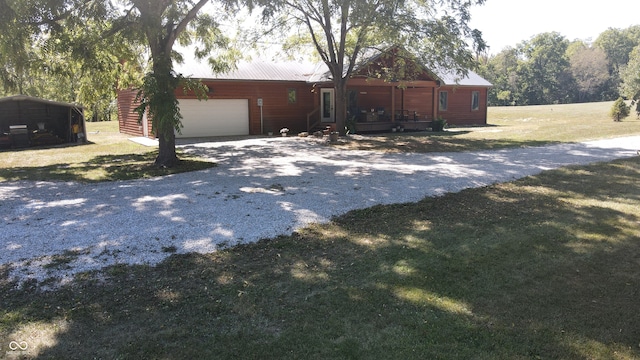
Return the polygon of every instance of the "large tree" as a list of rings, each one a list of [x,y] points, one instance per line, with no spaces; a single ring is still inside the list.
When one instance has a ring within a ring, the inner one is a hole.
[[[141,114],[147,111],[151,115],[154,132],[159,137],[159,153],[155,164],[159,166],[172,167],[178,162],[175,147],[175,132],[181,129],[179,108],[175,93],[178,87],[189,83],[173,70],[173,61],[182,59],[174,48],[176,44],[192,47],[195,51],[194,57],[206,58],[213,50],[226,47],[229,42],[219,29],[218,18],[229,15],[233,0],[218,0],[217,14],[211,15],[200,11],[210,0],[120,0],[115,3],[110,0],[0,0],[0,10],[7,10],[0,14],[0,20],[11,20],[0,24],[0,30],[10,30],[11,37],[3,36],[1,46],[7,48],[19,46],[34,38],[44,40],[51,52],[69,62],[75,59],[82,62],[88,70],[104,68],[108,71],[114,66],[125,66],[128,62],[119,49],[124,42],[132,47],[142,46],[146,48],[150,57],[151,68],[142,83],[141,104],[138,109]],[[21,69],[21,60],[27,58],[29,51],[19,53],[10,64],[0,74],[9,86],[19,84]],[[225,69],[226,60],[222,59],[210,59],[211,66],[217,70]],[[72,66],[57,67],[58,72],[77,73]],[[111,57],[99,56],[98,51],[111,52]],[[117,79],[113,79],[112,86],[116,84]]]
[[[479,31],[470,29],[468,25],[470,18],[469,8],[475,4],[483,4],[483,0],[306,0],[246,0],[250,7],[259,6],[266,20],[280,28],[288,35],[296,35],[312,45],[320,58],[326,65],[335,89],[336,127],[341,134],[345,133],[347,94],[347,83],[358,63],[365,59],[371,48],[383,49],[387,45],[399,45],[412,53],[422,55],[420,61],[431,67],[445,67],[462,74],[474,64],[474,54],[483,50],[484,44]]]
[[[633,49],[633,50],[630,54],[628,64],[622,68],[620,73],[622,81],[620,89],[620,94],[632,100],[632,104],[634,104],[637,115],[640,116],[640,45]]]
[[[110,39],[103,39],[100,35],[109,25],[108,21],[93,21],[89,18],[79,23],[78,18],[89,13],[101,14],[106,10],[88,2],[80,4],[75,8],[66,10],[62,3],[51,2],[42,4],[36,1],[6,1],[0,1],[0,79],[2,83],[2,93],[7,95],[17,93],[61,101],[82,103],[86,107],[90,116],[100,112],[102,116],[115,96],[115,83],[132,69],[125,66],[118,60],[135,58],[135,49],[131,47],[129,42],[117,35]]]
[[[502,106],[519,104],[522,101],[520,93],[518,68],[521,61],[519,51],[515,48],[511,47],[507,47],[499,53],[491,56],[480,66],[479,70],[480,74],[491,82],[493,86],[489,91],[489,104]]]
[[[174,47],[177,43],[187,46],[192,46],[195,50],[194,56],[201,58],[208,56],[214,49],[225,48],[228,44],[228,40],[219,29],[218,19],[213,15],[200,13],[209,0],[129,0],[124,2],[126,14],[115,21],[114,33],[120,28],[139,31],[145,40],[151,55],[152,70],[145,78],[141,91],[141,104],[137,109],[141,115],[147,110],[151,117],[153,129],[159,140],[159,153],[155,162],[157,166],[170,167],[176,165],[178,161],[175,148],[175,132],[181,129],[181,117],[175,91],[179,86],[188,87],[199,92],[204,97],[202,89],[189,82],[173,71],[173,61],[181,59],[181,55],[175,52]],[[218,15],[225,16],[230,11],[229,2],[218,2]],[[226,68],[226,62],[210,57],[209,61],[214,69],[219,70]]]
[[[537,104],[564,103],[569,101],[569,91],[571,87],[569,83],[572,78],[569,69],[569,63],[566,53],[569,43],[565,37],[556,32],[540,34],[528,41],[523,42],[519,47],[524,61],[520,63],[519,74],[523,95],[526,99],[526,104],[536,105]]]
[[[609,78],[606,55],[602,49],[595,47],[585,47],[578,48],[573,52],[569,54],[570,68],[577,85],[578,92],[577,97],[578,102],[583,102],[597,100],[593,98],[595,91],[605,83]]]
[[[633,48],[640,45],[640,26],[633,26],[626,29],[609,28],[598,36],[594,43],[594,46],[600,48],[606,53],[609,66],[609,73],[610,77],[608,81],[605,100],[614,100],[619,96],[618,91],[620,84],[620,69],[628,63],[630,54]]]

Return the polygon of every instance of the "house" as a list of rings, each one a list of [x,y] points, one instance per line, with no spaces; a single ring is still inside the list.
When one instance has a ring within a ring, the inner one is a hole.
[[[176,91],[182,116],[183,129],[176,137],[197,137],[278,133],[281,128],[288,128],[294,133],[335,126],[335,94],[332,82],[324,64],[255,61],[238,63],[237,69],[223,74],[213,74],[208,65],[195,62],[177,67],[176,71],[192,78],[201,79],[209,89],[208,100],[199,101],[193,93],[184,94],[182,90]],[[434,119],[442,117],[451,125],[481,125],[487,122],[487,94],[491,84],[472,71],[460,79],[452,72],[428,70],[412,61],[396,59],[397,52],[375,54],[358,66],[348,82],[348,116],[352,129],[358,132],[389,131],[398,127],[409,130],[426,130]],[[153,136],[150,122],[145,116],[140,122],[134,110],[136,90],[121,90],[118,95],[118,112],[121,132],[136,136]],[[397,63],[403,63],[402,68],[389,72]],[[399,80],[398,74],[404,74]]]
[[[82,135],[82,141],[86,140],[84,112],[82,107],[75,104],[54,101],[23,95],[15,95],[7,97],[0,98],[0,147],[22,147],[59,144],[76,142],[76,137],[73,131],[75,124]]]

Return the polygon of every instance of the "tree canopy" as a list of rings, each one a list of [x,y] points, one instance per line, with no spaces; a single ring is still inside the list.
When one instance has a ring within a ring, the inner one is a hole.
[[[640,115],[640,44],[634,48],[629,57],[629,61],[626,66],[621,69],[621,77],[622,81],[620,89],[621,94],[631,100],[636,107],[636,112],[639,117]]]
[[[172,166],[178,161],[175,150],[175,131],[180,131],[180,116],[175,91],[180,85],[198,89],[173,71],[173,62],[182,60],[182,56],[174,48],[177,44],[192,47],[195,57],[204,58],[216,50],[225,49],[230,42],[220,29],[219,19],[232,15],[233,0],[215,0],[217,12],[201,13],[202,8],[211,0],[120,0],[116,2],[108,0],[28,0],[22,1],[0,0],[0,58],[3,64],[0,75],[5,92],[17,91],[36,96],[43,96],[56,100],[95,104],[103,99],[114,100],[117,87],[129,85],[135,76],[142,86],[140,115],[147,111],[152,115],[154,131],[160,140],[159,153],[156,164],[160,166]],[[228,68],[229,56],[210,57],[210,65],[217,70]],[[142,75],[146,70],[147,74],[142,80]]]
[[[336,127],[341,133],[345,132],[347,94],[346,83],[356,67],[367,55],[371,49],[383,50],[391,45],[401,46],[413,54],[421,54],[420,62],[429,67],[442,66],[463,73],[474,65],[473,55],[485,46],[480,32],[469,28],[470,6],[484,3],[484,0],[469,1],[465,0],[412,0],[408,1],[388,0],[367,1],[363,0],[311,0],[307,1],[271,0],[248,0],[247,4],[252,8],[256,7],[262,11],[263,19],[282,35],[289,38],[291,46],[311,44],[320,58],[326,65],[334,83],[336,108]]]
[[[68,6],[62,2],[12,1],[0,1],[0,78],[3,94],[18,93],[60,101],[80,103],[86,106],[89,117],[108,118],[108,112],[115,95],[116,83],[136,77],[140,67],[124,65],[138,64],[137,48],[119,33],[108,39],[101,37],[111,23],[101,17],[109,11],[109,3],[94,3],[86,2]]]
[[[595,101],[613,101],[623,94],[621,90],[621,73],[631,61],[631,50],[640,44],[640,26],[633,26],[627,29],[610,29],[604,32],[592,43],[580,40],[570,41],[557,32],[539,34],[513,48],[509,47],[496,54],[483,59],[479,72],[494,85],[489,94],[489,105],[521,105],[584,102]]]

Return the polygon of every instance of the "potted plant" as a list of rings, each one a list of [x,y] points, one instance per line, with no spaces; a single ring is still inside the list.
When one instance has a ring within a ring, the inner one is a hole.
[[[288,132],[289,132],[289,129],[287,128],[283,128],[280,130],[280,134],[284,137],[286,137]]]
[[[436,132],[440,132],[443,131],[447,124],[446,120],[441,117],[439,117],[433,121],[432,127],[432,131]]]
[[[339,137],[339,132],[335,131],[331,131],[333,132],[330,132],[329,137],[330,143],[336,143],[338,141]]]

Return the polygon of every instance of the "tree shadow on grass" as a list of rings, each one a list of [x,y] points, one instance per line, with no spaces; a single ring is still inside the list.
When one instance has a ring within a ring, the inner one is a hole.
[[[48,144],[42,144],[34,145],[26,147],[16,147],[18,148],[10,147],[0,147],[0,153],[5,152],[22,152],[36,150],[61,149],[72,147],[82,146],[87,145],[91,145],[96,144],[92,141],[88,141],[83,143],[77,143],[69,142],[71,143]]]
[[[157,151],[143,154],[106,155],[97,156],[84,163],[74,164],[64,163],[47,166],[34,167],[30,166],[7,168],[0,169],[0,178],[10,181],[30,180],[35,181],[62,181],[95,182],[140,179],[207,169],[216,166],[216,164],[191,157],[184,157],[177,166],[170,168],[161,168],[154,165],[154,161],[157,156]]]
[[[79,359],[91,357],[132,359],[149,358],[181,359],[186,358],[381,358],[385,359],[462,358],[492,359],[535,358],[639,358],[639,281],[640,245],[637,236],[639,189],[629,181],[640,171],[640,162],[636,159],[549,172],[512,183],[470,190],[409,204],[381,206],[350,212],[330,224],[313,226],[294,234],[205,255],[174,255],[156,267],[116,265],[100,273],[81,275],[74,283],[53,292],[41,292],[34,286],[15,291],[8,282],[1,283],[2,339],[19,342],[29,332],[43,332],[39,327],[59,328],[51,343],[25,357]]]
[[[491,150],[526,147],[535,147],[556,144],[559,142],[503,139],[470,139],[460,138],[460,136],[470,133],[471,131],[460,130],[458,131],[430,132],[391,134],[384,134],[377,136],[363,136],[356,139],[352,139],[344,144],[337,145],[335,146],[347,149],[380,151],[391,152],[405,152],[422,153]]]

